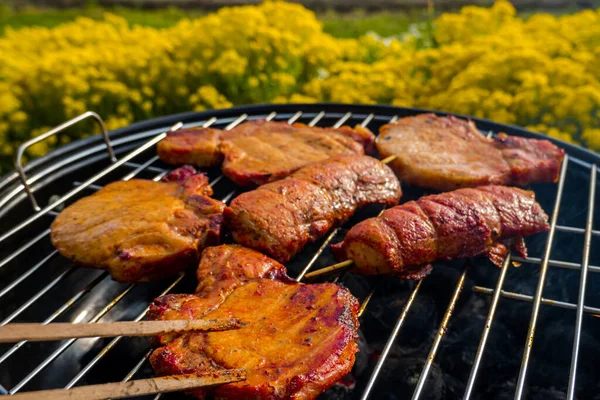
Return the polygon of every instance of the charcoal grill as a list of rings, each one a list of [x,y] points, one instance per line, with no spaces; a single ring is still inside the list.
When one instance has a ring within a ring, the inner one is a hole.
[[[551,231],[528,238],[529,258],[508,257],[499,269],[483,258],[435,265],[433,273],[422,281],[410,282],[384,277],[358,277],[346,272],[326,277],[346,285],[362,302],[360,350],[355,368],[348,377],[321,396],[327,399],[342,398],[431,399],[454,398],[598,398],[600,373],[595,366],[600,352],[600,290],[600,254],[591,250],[600,233],[592,228],[599,218],[594,212],[598,154],[555,140],[567,152],[558,183],[531,186],[551,219]],[[167,130],[180,127],[207,126],[229,129],[243,121],[263,118],[323,126],[364,125],[376,132],[382,124],[425,111],[381,106],[358,106],[334,104],[307,105],[264,105],[176,115],[143,122],[107,133],[99,116],[89,112],[20,147],[19,154],[34,143],[86,118],[95,118],[104,134],[73,142],[5,176],[0,183],[0,326],[12,322],[101,322],[142,319],[152,298],[171,292],[191,292],[196,284],[192,271],[167,280],[145,284],[123,284],[112,281],[105,271],[79,268],[57,254],[49,242],[49,223],[63,207],[117,179],[144,178],[158,180],[171,170],[156,157],[155,144],[163,138]],[[89,339],[44,343],[21,343],[0,346],[0,393],[9,395],[19,392],[151,377],[148,341],[134,338]],[[308,247],[287,266],[291,275],[301,279],[306,273],[335,263],[327,247],[343,238],[346,230],[361,219],[375,215],[381,210],[369,209],[359,212],[353,220]],[[240,190],[213,168],[207,171],[217,198],[227,202]],[[483,134],[505,133],[533,138],[540,136],[520,128],[474,119]],[[405,187],[404,201],[425,194],[417,188]],[[180,393],[161,396],[179,399]],[[524,264],[519,268],[512,267],[511,261]]]

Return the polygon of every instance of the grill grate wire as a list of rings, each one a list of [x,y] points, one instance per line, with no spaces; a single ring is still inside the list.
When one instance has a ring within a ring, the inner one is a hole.
[[[592,236],[600,236],[600,231],[593,230],[596,177],[596,165],[574,160],[580,165],[586,165],[590,170],[589,196],[588,209],[585,228],[558,225],[557,222],[569,159],[565,157],[557,187],[556,199],[551,218],[551,227],[542,258],[529,257],[525,258],[511,257],[515,261],[541,265],[541,270],[535,296],[505,291],[503,287],[511,259],[509,254],[504,261],[494,289],[478,286],[473,291],[492,296],[489,312],[465,390],[464,400],[471,397],[500,297],[504,297],[533,303],[528,336],[524,349],[515,396],[519,400],[522,396],[539,310],[541,304],[576,310],[575,333],[568,387],[568,399],[574,398],[583,313],[600,313],[600,309],[584,305],[586,280],[589,271],[600,272],[600,267],[589,265],[589,258]],[[167,133],[162,132],[83,182],[73,182],[73,189],[40,210],[35,199],[35,190],[29,185],[40,179],[38,175],[24,179],[23,189],[28,195],[35,212],[28,218],[0,236],[0,244],[48,214],[56,214],[56,208],[86,190],[97,190],[101,188],[96,182],[119,168],[134,168],[121,179],[126,180],[134,178],[144,171],[157,173],[152,180],[159,181],[169,170],[151,165],[160,160],[155,156],[142,163],[132,162],[134,158],[154,147]],[[577,304],[542,298],[546,273],[549,266],[582,271]],[[453,310],[461,294],[469,268],[468,260],[458,279],[412,397],[418,400],[426,386],[428,373],[451,320]],[[377,381],[390,350],[409,314],[412,305],[424,280],[419,280],[410,292],[360,398],[367,399]],[[555,231],[584,235],[584,250],[581,264],[550,259]],[[71,266],[33,295],[0,323],[4,325],[14,320],[75,270],[76,266]],[[317,113],[297,112],[287,118],[289,124],[302,119],[309,119],[308,125],[314,126],[324,119],[337,119],[331,126],[338,127],[355,117],[350,111],[340,116],[323,110]],[[11,394],[17,393],[41,371],[48,366],[77,339],[70,339],[61,345],[19,382],[8,391],[0,384],[0,392]],[[104,271],[41,322],[45,324],[53,321],[90,293],[109,275]],[[68,382],[65,389],[75,386],[123,337],[113,339]],[[0,291],[0,299],[17,287],[58,254],[54,250]],[[50,230],[47,228],[0,261],[0,268],[4,267],[43,239],[48,237]],[[297,276],[298,281],[310,270],[341,229],[337,228],[329,234]],[[246,112],[235,118],[211,118],[194,126],[225,125],[225,129],[230,129],[250,118]],[[94,323],[98,321],[137,286],[131,283],[87,322]],[[147,351],[122,380],[131,380],[146,364],[152,351]],[[374,120],[381,122],[394,122],[398,116],[389,117],[370,113],[363,118],[359,125],[366,127]],[[0,356],[0,365],[25,345],[26,341],[20,341]],[[274,111],[266,115],[252,115],[251,119],[285,119],[286,115],[279,115]],[[160,295],[167,294],[181,282],[185,275],[181,273]],[[361,311],[365,310],[375,290],[373,287],[361,305]],[[118,144],[110,142],[110,137],[106,143],[110,156]],[[224,180],[222,174],[211,181],[211,187]],[[236,194],[235,189],[222,198],[225,203]],[[134,320],[141,320],[147,312],[147,306]],[[183,124],[177,124],[170,129],[178,129]]]

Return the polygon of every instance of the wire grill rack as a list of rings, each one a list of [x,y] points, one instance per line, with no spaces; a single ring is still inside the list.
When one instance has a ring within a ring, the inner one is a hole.
[[[247,120],[262,118],[336,127],[346,124],[360,124],[376,132],[380,125],[420,111],[396,108],[322,104],[248,107],[205,113],[189,113],[138,124],[108,134],[100,117],[90,112],[20,146],[15,171],[0,182],[0,325],[21,321],[48,323],[62,321],[95,323],[99,321],[142,320],[152,298],[174,291],[190,291],[193,287],[193,274],[188,272],[166,281],[139,285],[114,283],[106,272],[79,268],[59,256],[49,243],[49,222],[63,207],[115,180],[138,178],[159,180],[170,171],[156,156],[155,145],[171,130],[194,126],[231,128]],[[586,315],[600,314],[600,310],[585,303],[588,272],[600,272],[600,266],[590,265],[593,238],[600,235],[600,231],[593,230],[596,186],[596,155],[565,144],[567,152],[557,184],[534,187],[551,219],[551,228],[547,235],[539,235],[529,249],[541,249],[539,257],[517,258],[508,256],[499,270],[487,265],[476,267],[494,278],[481,280],[489,285],[470,284],[471,293],[465,294],[465,283],[475,268],[470,261],[454,265],[458,278],[444,282],[452,289],[443,315],[434,322],[439,325],[430,335],[432,339],[427,356],[412,384],[412,392],[397,393],[394,387],[387,388],[388,398],[425,398],[431,371],[453,321],[452,317],[462,296],[479,296],[485,299],[485,319],[468,372],[461,384],[462,398],[477,398],[477,384],[484,356],[494,351],[490,336],[501,299],[506,298],[526,302],[528,326],[521,339],[522,347],[513,350],[520,359],[520,368],[512,373],[517,383],[513,386],[515,399],[526,397],[526,378],[535,373],[529,360],[540,350],[535,347],[536,330],[544,329],[539,320],[541,304],[576,311],[562,315],[563,326],[574,327],[572,342],[560,344],[572,349],[565,383],[567,399],[575,398],[584,319]],[[147,344],[139,339],[117,337],[113,339],[73,339],[49,344],[30,344],[25,341],[0,348],[0,394],[11,395],[24,390],[47,389],[146,377],[151,374],[148,361],[150,353]],[[366,399],[373,394],[393,347],[402,346],[397,340],[428,277],[421,281],[406,283],[396,297],[402,300],[391,329],[382,333],[385,338],[376,360],[368,365],[348,397]],[[22,167],[20,159],[26,148],[86,118],[94,118],[104,135],[77,142]],[[345,227],[340,227],[308,248],[287,267],[301,280],[307,272],[332,263],[327,247],[341,238]],[[549,269],[559,271],[576,270],[580,280],[569,284],[575,288],[576,301],[542,298]],[[528,269],[536,269],[535,280],[526,294],[505,290],[505,281],[511,270],[511,261],[525,263]],[[216,168],[207,171],[217,197],[228,203],[238,191]],[[369,285],[360,287],[361,311],[369,314],[369,300],[377,296],[382,284],[363,278]],[[523,130],[476,120],[481,129],[492,134],[501,130],[511,134],[535,136]],[[573,248],[567,261],[552,259],[553,246],[575,242],[580,244]],[[565,190],[568,175],[577,176],[577,189]],[[569,198],[568,209],[576,211],[561,219],[565,196]],[[574,192],[584,193],[582,201],[573,199]],[[569,239],[555,241],[557,234]],[[348,273],[334,279],[344,281]]]

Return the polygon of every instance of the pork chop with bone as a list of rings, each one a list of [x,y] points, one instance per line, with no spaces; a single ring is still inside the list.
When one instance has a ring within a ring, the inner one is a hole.
[[[149,309],[148,319],[238,318],[245,324],[241,329],[224,332],[173,333],[155,338],[155,344],[161,346],[152,353],[150,360],[157,375],[216,372],[223,369],[244,368],[247,373],[247,381],[190,391],[199,400],[211,395],[221,399],[313,399],[331,386],[351,370],[358,350],[358,302],[348,290],[335,284],[301,284],[288,278],[282,265],[255,251],[236,245],[225,245],[204,250],[198,274],[200,292],[193,295],[166,295],[155,300]]]

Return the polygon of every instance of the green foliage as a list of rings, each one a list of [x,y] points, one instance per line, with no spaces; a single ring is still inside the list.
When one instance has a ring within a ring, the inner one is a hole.
[[[329,11],[319,16],[323,23],[323,27],[324,31],[336,37],[345,38],[356,38],[371,32],[375,33],[382,37],[390,37],[400,35],[409,31],[411,25],[421,23],[427,21],[427,14],[425,10],[418,9],[407,12],[380,12],[368,14],[363,11],[357,11],[347,14],[340,14],[333,11]]]
[[[25,8],[18,11],[13,10],[7,5],[0,5],[0,35],[4,32],[6,27],[19,28],[32,26],[36,26],[52,28],[62,24],[74,21],[78,17],[85,17],[97,20],[101,20],[106,12],[117,15],[127,20],[130,25],[136,25],[147,26],[155,28],[166,28],[174,25],[183,18],[195,18],[205,14],[200,11],[186,11],[173,7],[156,10],[147,10],[121,7],[107,8],[102,8],[93,3],[89,3],[85,8],[77,9],[65,9],[61,10],[49,9]]]

